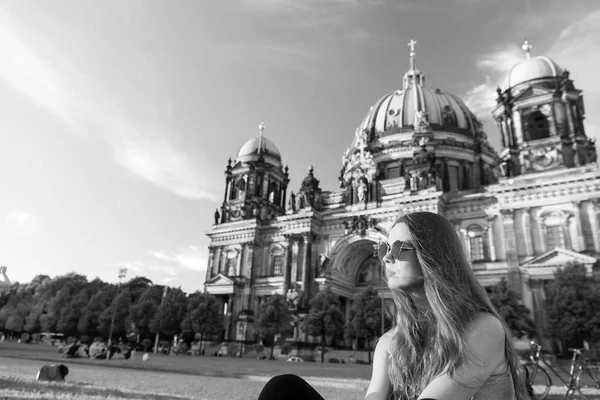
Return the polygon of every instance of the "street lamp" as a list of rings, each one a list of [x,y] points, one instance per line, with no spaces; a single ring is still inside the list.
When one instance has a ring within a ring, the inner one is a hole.
[[[118,299],[118,295],[120,294],[121,284],[127,273],[127,268],[121,268],[120,270],[119,268],[118,279],[119,277],[118,294],[116,298],[115,297],[115,302],[112,315],[110,329],[109,333],[108,346],[107,350],[106,359],[109,360],[110,358],[110,351],[112,343],[112,337],[116,315],[116,309],[117,305],[116,303],[116,299]]]

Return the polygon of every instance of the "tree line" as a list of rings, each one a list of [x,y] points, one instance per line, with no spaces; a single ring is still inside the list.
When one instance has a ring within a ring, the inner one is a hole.
[[[214,296],[198,292],[188,294],[177,288],[166,288],[143,277],[136,277],[121,285],[107,283],[97,278],[91,281],[82,275],[73,273],[52,278],[44,275],[37,276],[28,284],[15,283],[10,290],[0,295],[0,331],[8,331],[15,334],[47,332],[58,332],[70,337],[108,338],[112,324],[113,338],[128,338],[132,340],[154,339],[155,334],[170,341],[176,334],[189,344],[196,339],[212,340],[222,333],[224,321],[221,305]],[[558,270],[554,281],[546,285],[547,332],[539,332],[526,307],[522,305],[519,295],[509,289],[505,280],[486,288],[492,303],[504,318],[516,337],[528,336],[532,338],[543,334],[567,343],[585,340],[593,343],[600,341],[600,288],[593,277],[586,276],[585,267],[574,265]],[[367,287],[354,301],[347,320],[342,310],[338,296],[330,290],[321,291],[310,301],[310,308],[299,328],[322,345],[321,358],[323,362],[326,343],[341,343],[348,339],[364,339],[370,356],[374,342],[381,334],[381,299],[373,287]],[[274,346],[293,335],[293,318],[284,296],[272,295],[261,307],[254,319],[255,341],[261,341],[273,350]],[[385,316],[384,329],[391,329],[392,321]]]

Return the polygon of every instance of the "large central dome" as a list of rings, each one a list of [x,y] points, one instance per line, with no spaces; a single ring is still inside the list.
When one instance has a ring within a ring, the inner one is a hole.
[[[431,131],[441,131],[452,132],[474,137],[481,129],[481,124],[460,98],[452,94],[425,86],[425,77],[414,65],[414,53],[411,53],[411,68],[403,77],[403,88],[385,95],[372,106],[357,131],[367,133],[368,137],[373,138],[395,133],[412,131],[425,123]]]
[[[388,94],[381,98],[370,110],[359,127],[359,131],[366,131],[371,135],[378,136],[391,129],[396,128],[402,130],[414,130],[415,116],[418,111],[426,113],[431,130],[456,132],[474,136],[478,128],[479,123],[476,117],[458,97],[452,94],[420,85],[416,85],[412,87],[406,87]]]

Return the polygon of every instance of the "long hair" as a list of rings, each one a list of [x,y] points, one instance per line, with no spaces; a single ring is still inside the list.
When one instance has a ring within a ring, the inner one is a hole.
[[[428,212],[416,212],[398,217],[395,223],[406,223],[424,278],[424,291],[430,306],[427,311],[420,310],[411,295],[401,289],[392,289],[392,296],[398,309],[396,325],[390,347],[389,377],[393,387],[393,397],[405,400],[416,399],[427,384],[445,370],[454,380],[457,368],[467,361],[479,362],[472,359],[465,341],[465,329],[478,313],[491,313],[502,322],[505,333],[505,358],[512,377],[517,400],[523,400],[527,398],[520,372],[518,357],[512,344],[512,336],[504,320],[492,305],[485,290],[479,283],[464,252],[462,244],[452,224],[442,216]],[[425,346],[426,336],[430,342]]]

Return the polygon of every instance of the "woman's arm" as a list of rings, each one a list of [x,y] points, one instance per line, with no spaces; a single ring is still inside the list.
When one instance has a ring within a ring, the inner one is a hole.
[[[498,366],[505,363],[504,350],[505,331],[502,324],[493,314],[481,314],[475,318],[467,332],[466,343],[471,356],[461,367],[457,368],[454,379],[450,378],[449,374],[443,373],[432,380],[421,394],[419,400],[428,398],[450,400],[468,400],[476,393]]]
[[[365,400],[386,400],[390,392],[391,384],[388,375],[388,359],[390,342],[393,336],[392,331],[388,331],[380,338],[374,352],[372,376],[365,398]]]

